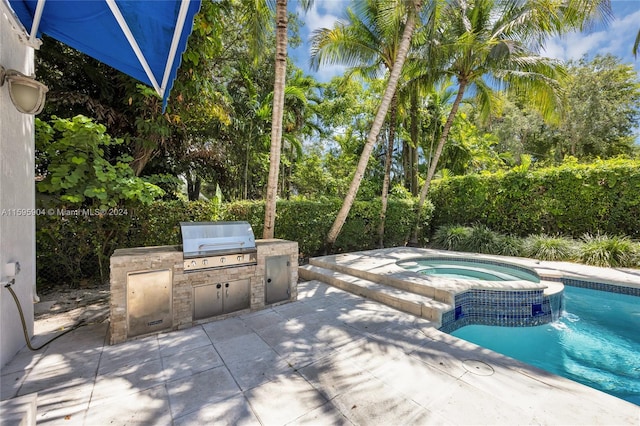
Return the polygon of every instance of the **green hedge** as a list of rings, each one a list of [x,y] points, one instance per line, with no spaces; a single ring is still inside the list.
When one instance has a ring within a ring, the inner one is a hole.
[[[323,199],[318,201],[302,200],[290,201],[282,200],[277,203],[277,218],[275,232],[275,237],[299,242],[300,257],[318,256],[324,252],[324,240],[342,204],[342,200],[334,199]],[[380,200],[374,201],[356,201],[352,207],[346,222],[333,248],[334,252],[345,252],[377,248],[380,207]],[[413,200],[399,200],[389,199],[385,224],[385,247],[404,245],[412,226],[414,204]],[[264,214],[264,204],[261,200],[252,202],[236,202],[225,205],[221,214],[221,220],[245,220],[250,223],[257,238],[262,235]],[[429,203],[425,208],[425,222],[421,239],[426,242],[425,232],[429,230],[428,222],[433,212],[433,206]]]
[[[498,232],[522,236],[544,233],[569,235],[577,238],[586,233],[605,233],[613,235],[625,235],[635,238],[640,237],[640,161],[615,159],[586,165],[571,164],[525,172],[515,171],[482,175],[469,175],[444,179],[434,182],[430,197],[436,209],[431,224],[433,229],[445,225],[471,225],[480,223]]]
[[[54,209],[57,214],[36,216],[36,258],[38,285],[48,285],[68,282],[74,285],[85,279],[95,280],[99,278],[104,281],[108,277],[109,259],[115,248],[179,244],[180,240],[179,222],[194,220],[201,221],[216,220],[219,210],[214,203],[170,201],[171,202],[155,202],[145,206],[108,210],[109,214],[101,215],[93,214],[94,210],[84,210],[78,215],[58,213],[64,211],[74,211],[75,207],[60,206],[55,208],[47,205],[48,209]]]
[[[130,208],[117,215],[49,215],[37,217],[37,273],[39,285],[55,285],[66,282],[76,285],[83,280],[104,281],[108,278],[109,258],[116,248],[181,244],[179,221],[246,220],[251,224],[257,239],[262,237],[265,202],[232,202],[219,207],[214,203],[171,201]],[[325,199],[317,201],[278,201],[275,237],[299,242],[300,257],[309,257],[323,254],[325,238],[343,201],[335,199]],[[334,247],[334,252],[342,252],[377,248],[377,231],[379,222],[380,200],[370,201],[358,201],[353,205],[350,214]],[[414,200],[392,200],[388,204],[385,232],[385,247],[403,245],[410,231],[414,205]],[[422,229],[429,232],[428,222],[433,212],[433,207],[429,203],[425,209],[425,222]],[[426,241],[425,235],[421,235],[422,241]]]

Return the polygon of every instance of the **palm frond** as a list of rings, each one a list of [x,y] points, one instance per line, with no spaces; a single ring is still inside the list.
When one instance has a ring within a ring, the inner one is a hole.
[[[249,51],[256,61],[260,58],[261,52],[265,51],[264,47],[269,34],[273,31],[275,14],[275,3],[271,0],[255,0],[245,4],[246,7],[244,17],[247,27],[251,29],[251,37],[249,37]]]

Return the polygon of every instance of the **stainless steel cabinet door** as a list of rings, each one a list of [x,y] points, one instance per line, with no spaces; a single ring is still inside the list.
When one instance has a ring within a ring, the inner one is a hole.
[[[127,323],[128,327],[127,338],[172,328],[172,272],[169,268],[165,270],[152,270],[131,272],[127,274]]]
[[[223,303],[224,291],[222,282],[215,284],[211,284],[196,286],[193,287],[193,320],[199,320],[222,314],[223,312]]]
[[[228,313],[249,308],[250,306],[250,279],[244,279],[228,282],[223,284],[224,297],[223,308],[224,313]]]
[[[290,296],[290,257],[287,255],[283,255],[279,256],[270,256],[265,259],[265,267],[266,271],[265,282],[265,292],[266,304],[270,304],[282,301],[288,300]]]

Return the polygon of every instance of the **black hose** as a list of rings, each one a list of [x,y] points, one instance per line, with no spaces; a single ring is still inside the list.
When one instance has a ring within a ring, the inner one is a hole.
[[[34,348],[31,344],[28,334],[26,323],[21,305],[16,295],[11,286],[14,281],[13,280],[4,286],[7,288],[11,294],[16,304],[19,314],[21,320],[24,337],[28,348],[33,351],[37,351],[41,349],[52,342],[68,333],[78,328],[87,324],[83,322],[80,322],[69,329],[54,337],[40,346]]]

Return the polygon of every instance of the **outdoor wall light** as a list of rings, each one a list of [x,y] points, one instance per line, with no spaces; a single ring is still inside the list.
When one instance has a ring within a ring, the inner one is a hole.
[[[44,107],[46,94],[48,90],[47,86],[15,70],[10,69],[6,70],[0,64],[0,87],[7,83],[10,99],[18,111],[27,114],[39,114]]]

